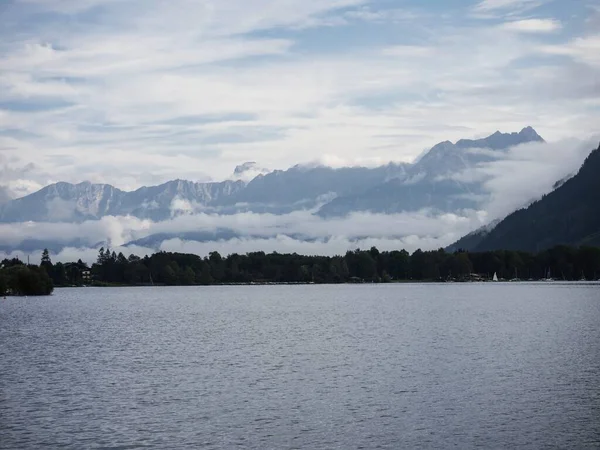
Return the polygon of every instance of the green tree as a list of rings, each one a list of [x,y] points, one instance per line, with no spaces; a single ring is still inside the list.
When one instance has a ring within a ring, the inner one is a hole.
[[[82,271],[77,263],[66,263],[65,266],[66,277],[68,281],[68,284],[76,286],[80,286],[83,284]]]
[[[102,265],[104,264],[105,260],[105,258],[104,247],[101,247],[98,254],[96,263],[101,266]]]
[[[41,260],[41,266],[52,266],[52,264],[48,249],[47,248],[43,250]]]
[[[455,258],[455,270],[458,276],[466,276],[472,273],[473,268],[471,262],[467,253],[458,253]]]
[[[8,280],[5,269],[0,269],[0,296],[3,296],[7,295],[8,287]]]
[[[196,275],[193,269],[189,266],[182,271],[182,274],[180,278],[181,284],[186,285],[193,285],[195,282]]]
[[[6,269],[7,288],[13,295],[25,295],[29,296],[42,295],[48,295],[52,293],[53,287],[52,281],[47,272],[43,268],[35,266],[17,265]]]
[[[50,277],[53,277],[53,266],[49,253],[48,249],[44,249],[42,253],[40,267],[42,267],[47,273]]]
[[[52,278],[55,286],[67,286],[68,282],[67,276],[64,264],[59,262],[54,265]]]
[[[167,285],[177,285],[179,281],[177,274],[179,267],[174,263],[170,263],[163,267],[161,275],[163,282]]]
[[[221,255],[215,251],[210,253],[208,261],[210,265],[211,269],[211,275],[213,279],[217,282],[221,282],[225,278],[226,266]]]
[[[397,279],[409,279],[410,275],[410,254],[405,250],[400,251],[394,251],[390,252],[387,256],[387,270],[392,278]]]
[[[200,272],[199,283],[202,285],[208,285],[213,284],[214,280],[211,274],[211,268],[209,264],[205,261],[203,261]]]
[[[411,278],[416,280],[420,280],[424,279],[424,277],[426,262],[425,255],[421,249],[417,249],[411,256],[410,261],[410,268]]]

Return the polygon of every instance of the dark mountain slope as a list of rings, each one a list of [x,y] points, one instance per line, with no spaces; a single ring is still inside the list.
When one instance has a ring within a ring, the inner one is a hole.
[[[537,252],[560,244],[571,245],[600,245],[600,147],[590,154],[577,174],[555,190],[527,208],[519,210],[508,216],[471,248],[466,250],[481,251],[503,249]]]

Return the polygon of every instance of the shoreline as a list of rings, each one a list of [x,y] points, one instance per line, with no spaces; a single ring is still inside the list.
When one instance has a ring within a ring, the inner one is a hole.
[[[342,286],[355,285],[359,286],[372,285],[396,285],[409,284],[413,285],[420,284],[436,284],[445,285],[447,284],[476,285],[488,284],[493,285],[509,285],[524,284],[551,285],[570,284],[595,285],[600,284],[600,280],[559,280],[547,281],[543,280],[505,281],[447,281],[425,280],[401,280],[403,281],[380,282],[365,282],[359,283],[355,282],[335,283],[293,282],[248,282],[230,283],[196,284],[187,285],[179,284],[173,285],[159,284],[151,285],[147,284],[99,285],[69,286],[56,286],[55,289],[88,288],[111,288],[146,287],[150,288],[155,287],[206,287],[229,286]]]

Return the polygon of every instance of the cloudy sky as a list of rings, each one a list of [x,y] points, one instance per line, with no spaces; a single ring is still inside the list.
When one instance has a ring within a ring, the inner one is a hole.
[[[270,168],[285,168],[297,163],[320,161],[330,165],[359,164],[370,165],[391,160],[408,161],[438,141],[486,135],[496,130],[517,131],[530,124],[550,142],[570,137],[586,138],[598,130],[600,119],[600,8],[596,0],[257,0],[1,0],[0,9],[0,197],[21,196],[53,181],[88,181],[109,183],[127,189],[177,178],[200,180],[228,178],[237,164],[251,160]]]

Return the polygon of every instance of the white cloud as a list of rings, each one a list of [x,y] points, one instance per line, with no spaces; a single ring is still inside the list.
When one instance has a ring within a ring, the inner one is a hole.
[[[473,177],[478,177],[490,194],[490,199],[485,208],[489,220],[501,218],[551,192],[555,183],[567,177],[575,175],[588,155],[598,145],[600,135],[583,142],[576,140],[566,140],[550,144],[530,143],[511,148],[502,158],[482,165],[472,173]]]
[[[256,177],[262,175],[266,175],[272,171],[268,169],[260,166],[255,162],[251,161],[239,165],[235,167],[233,174],[228,178],[235,181],[240,181],[249,182]]]
[[[357,249],[368,249],[374,246],[383,251],[389,251],[403,249],[412,252],[418,249],[436,249],[444,247],[454,239],[453,235],[438,237],[420,237],[416,235],[408,236],[400,239],[380,238],[372,238],[353,240],[343,237],[336,237],[326,240],[304,241],[294,239],[284,235],[280,235],[269,238],[237,238],[215,242],[209,242],[187,241],[179,239],[172,239],[164,242],[159,250],[169,252],[178,252],[198,255],[202,257],[207,256],[210,252],[217,251],[224,256],[235,253],[240,254],[257,251],[287,253],[296,253],[306,255],[320,255],[329,256],[342,255],[349,251]],[[56,253],[51,253],[52,262],[71,262],[79,259],[91,265],[97,260],[98,248],[83,248],[67,247]],[[128,256],[133,254],[141,257],[155,253],[156,249],[139,246],[113,246],[111,250]],[[0,252],[0,259],[17,257],[24,262],[29,257],[32,262],[38,262],[43,249],[41,249],[30,252],[17,251],[9,252]]]
[[[64,223],[41,223],[31,222],[20,224],[0,224],[0,243],[6,246],[13,246],[30,239],[43,239],[67,244],[76,240],[91,246],[107,242],[112,246],[118,246],[156,234],[173,234],[207,232],[212,232],[218,229],[228,229],[239,235],[241,239],[272,239],[278,236],[286,235],[302,236],[304,240],[328,240],[332,238],[342,238],[350,240],[361,239],[365,237],[393,239],[410,236],[419,236],[426,239],[451,241],[473,228],[479,226],[486,216],[473,211],[465,215],[449,214],[438,215],[425,210],[415,213],[405,213],[388,215],[365,213],[355,213],[345,218],[323,219],[315,215],[310,211],[298,211],[284,215],[245,213],[230,215],[223,215],[199,213],[177,216],[165,221],[155,222],[129,217],[107,217],[94,221],[86,221],[80,224]]]
[[[510,31],[526,33],[547,33],[560,30],[562,27],[561,23],[557,20],[551,19],[526,19],[524,20],[519,20],[507,22],[501,25],[502,29]]]
[[[414,57],[430,57],[435,55],[435,49],[431,47],[422,46],[406,45],[401,45],[384,48],[381,53],[385,56],[409,58]]]
[[[35,160],[37,167],[18,180],[30,190],[56,180],[107,182],[127,190],[176,178],[198,180],[227,178],[236,164],[255,159],[270,168],[286,168],[294,164],[318,160],[337,164],[381,164],[390,161],[407,161],[439,141],[473,136],[498,129],[517,130],[530,123],[548,140],[591,134],[599,118],[593,91],[580,94],[581,84],[572,82],[575,63],[598,67],[594,37],[581,37],[550,46],[531,41],[532,36],[477,24],[470,26],[446,16],[434,20],[404,9],[380,10],[374,2],[354,0],[222,1],[54,1],[32,0],[22,3],[14,22],[29,24],[18,30],[4,30],[0,60],[0,103],[26,105],[17,109],[0,108],[0,152],[19,158],[21,166]],[[383,27],[403,19],[403,32],[394,33],[395,39],[377,40],[378,33],[352,41],[353,25]],[[347,37],[334,46],[326,40],[316,49],[308,27],[342,25]],[[536,5],[534,1],[489,1],[479,3],[479,9],[497,12]],[[570,55],[574,61],[552,61],[533,70],[527,66],[531,56],[539,57],[541,48],[544,55]],[[67,24],[52,20],[34,22],[41,10],[68,15]],[[547,19],[529,17],[510,26],[525,28]],[[598,72],[587,72],[587,84],[592,88]],[[35,106],[58,103],[60,107],[37,110]],[[560,98],[555,97],[555,86],[561,86]]]
[[[43,187],[42,184],[36,182],[30,179],[31,175],[36,172],[37,168],[33,163],[23,164],[21,160],[14,156],[10,158],[4,156],[0,153],[0,202],[20,197],[26,195]],[[2,140],[0,137],[0,147],[2,144]]]
[[[46,10],[69,14],[75,14],[97,6],[104,5],[111,3],[123,2],[123,0],[18,0],[15,2],[24,4],[30,7],[37,7],[42,10]]]
[[[400,22],[413,21],[424,17],[425,14],[422,11],[418,12],[406,9],[375,9],[368,6],[364,6],[344,13],[343,17],[347,19],[352,19],[370,22],[381,23],[386,23],[391,22],[395,23]]]
[[[270,238],[257,239],[239,238],[216,242],[208,242],[186,241],[175,239],[164,242],[161,247],[162,251],[189,253],[204,256],[215,250],[225,256],[234,253],[243,254],[257,251],[287,253],[296,253],[304,255],[320,255],[331,256],[342,255],[349,251],[357,249],[368,249],[374,246],[383,251],[388,251],[404,249],[411,253],[420,248],[438,249],[447,246],[448,239],[454,239],[450,236],[434,237],[421,237],[414,235],[399,239],[381,238],[372,238],[352,240],[342,236],[326,240],[306,241],[297,240],[284,235],[280,235]]]
[[[66,247],[57,254],[52,254],[53,262],[65,262],[81,259],[89,263],[96,261],[98,249],[90,245],[107,245],[105,240],[97,240],[105,233],[111,237],[109,243],[111,250],[141,256],[154,253],[157,249],[140,246],[123,246],[126,240],[156,232],[197,231],[207,225],[206,218],[215,223],[232,225],[240,233],[240,237],[227,240],[201,242],[176,238],[163,241],[159,249],[163,251],[190,253],[204,256],[215,250],[225,255],[233,253],[243,254],[247,252],[257,251],[319,255],[337,255],[353,249],[376,247],[382,250],[405,249],[412,252],[417,249],[435,249],[449,245],[470,230],[484,223],[483,218],[475,214],[471,217],[445,215],[440,218],[423,213],[410,216],[404,215],[384,216],[380,215],[360,214],[348,219],[341,219],[329,224],[325,221],[311,218],[305,214],[295,214],[287,218],[270,217],[261,215],[234,217],[217,216],[210,218],[199,216],[187,216],[185,222],[181,217],[167,222],[143,224],[129,218],[111,218],[97,222],[87,222],[78,227],[67,224],[24,224],[18,233],[13,226],[13,235],[8,238],[6,226],[0,224],[0,232],[3,244],[9,239],[17,240],[35,236],[43,229],[45,238],[56,239],[65,238],[65,233],[71,233],[69,239],[80,238],[91,246],[78,248]],[[34,260],[38,259],[42,249],[30,252],[0,252],[0,258],[18,256],[24,261],[28,255]],[[294,238],[287,235],[293,231],[307,233],[308,240]],[[330,229],[340,230],[342,234],[330,235]],[[369,233],[372,237],[365,238],[361,236]],[[378,229],[373,232],[372,225]],[[320,222],[316,229],[312,228]]]
[[[558,45],[550,45],[542,47],[542,51],[550,54],[568,56],[582,63],[587,64],[596,68],[600,68],[600,34],[596,34],[583,37],[576,38],[566,44]]]
[[[535,8],[539,6],[548,1],[549,0],[482,0],[475,6],[475,10],[478,11],[485,12],[499,10],[504,10],[508,9],[521,11]]]

